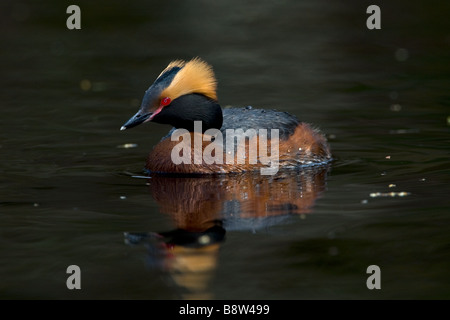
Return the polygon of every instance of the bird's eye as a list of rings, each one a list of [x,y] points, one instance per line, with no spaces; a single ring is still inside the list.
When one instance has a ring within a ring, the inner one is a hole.
[[[171,99],[168,97],[166,97],[162,99],[160,105],[162,106],[166,106],[170,104],[171,103]]]

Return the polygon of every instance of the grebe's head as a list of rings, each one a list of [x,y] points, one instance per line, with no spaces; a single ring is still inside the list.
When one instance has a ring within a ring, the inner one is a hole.
[[[216,87],[216,80],[212,69],[210,65],[198,58],[196,58],[187,62],[180,60],[173,61],[166,67],[151,86],[146,91],[141,104],[139,111],[124,124],[120,129],[123,130],[136,126],[142,123],[151,121],[159,123],[170,124],[177,128],[184,128],[193,132],[194,125],[194,121],[202,121],[202,127],[203,131],[212,128],[220,129],[222,125],[222,112],[217,100]]]

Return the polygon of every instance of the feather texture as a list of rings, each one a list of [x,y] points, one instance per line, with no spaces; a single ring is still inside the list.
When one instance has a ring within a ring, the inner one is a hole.
[[[212,99],[217,101],[217,96],[216,92],[217,84],[213,70],[211,66],[199,58],[195,58],[187,62],[180,60],[176,60],[170,63],[160,75],[159,78],[166,72],[175,67],[181,68],[177,73],[168,87],[163,90],[160,97],[169,97],[173,100],[183,95],[194,93],[202,94]]]

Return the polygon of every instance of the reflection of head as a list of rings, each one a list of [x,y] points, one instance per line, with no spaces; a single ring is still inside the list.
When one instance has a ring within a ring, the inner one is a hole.
[[[216,221],[214,226],[206,230],[199,232],[191,232],[181,229],[177,229],[169,232],[153,233],[125,233],[125,242],[131,245],[143,244],[146,246],[151,266],[167,272],[171,279],[182,292],[183,299],[210,299],[212,297],[208,289],[210,281],[216,268],[220,244],[223,240],[225,235],[225,231],[221,226],[221,221]]]
[[[219,248],[219,244],[215,244],[199,248],[190,248],[179,246],[174,247],[172,251],[172,259],[168,259],[167,264],[168,269],[173,280],[179,288],[183,288],[183,299],[211,299],[212,295],[209,289],[209,285],[217,266]]]

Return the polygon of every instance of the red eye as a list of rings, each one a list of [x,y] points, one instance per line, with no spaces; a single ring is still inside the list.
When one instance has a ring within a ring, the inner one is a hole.
[[[166,106],[170,104],[171,103],[171,99],[168,97],[166,97],[162,99],[160,105],[162,106]]]

